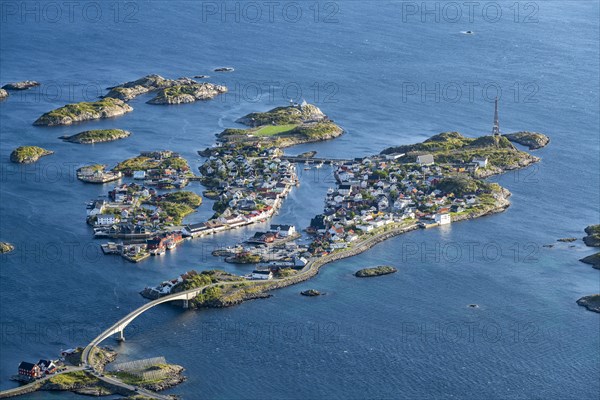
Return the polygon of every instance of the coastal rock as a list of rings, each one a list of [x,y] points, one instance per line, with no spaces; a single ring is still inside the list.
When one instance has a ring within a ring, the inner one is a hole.
[[[9,95],[9,93],[4,89],[0,89],[0,100],[2,100],[6,99]]]
[[[107,129],[103,130],[95,130],[85,131],[72,136],[64,136],[60,138],[66,141],[74,143],[83,144],[90,144],[113,141],[125,138],[131,135],[131,132],[125,130],[115,129]]]
[[[371,277],[384,275],[391,274],[397,272],[396,268],[389,266],[380,266],[376,267],[370,268],[365,268],[358,271],[354,274],[357,277]]]
[[[174,104],[191,103],[200,100],[209,100],[220,94],[227,92],[227,88],[224,86],[207,83],[195,84],[191,84],[174,86],[160,90],[155,98],[147,102],[149,104]]]
[[[550,140],[546,135],[540,133],[534,132],[523,131],[510,134],[502,135],[512,142],[514,142],[526,146],[531,150],[539,149],[544,147],[549,144]]]
[[[316,296],[320,296],[321,294],[318,290],[312,289],[307,289],[309,290],[302,291],[300,294],[304,296],[312,297]]]
[[[600,252],[588,256],[581,259],[578,261],[591,265],[595,269],[600,269]]]
[[[47,126],[70,125],[76,122],[80,122],[99,119],[109,118],[123,115],[134,110],[133,108],[121,100],[109,98],[106,98],[96,102],[85,102],[67,105],[44,114],[35,121],[33,125],[40,126]]]
[[[40,147],[34,146],[21,146],[16,149],[12,152],[10,156],[10,160],[15,163],[27,164],[37,162],[41,157],[55,153],[49,150],[44,149]]]
[[[585,228],[585,233],[588,235],[582,239],[587,246],[592,247],[600,247],[600,225],[591,225]]]
[[[0,242],[0,254],[3,254],[8,253],[14,250],[14,246],[11,244],[7,242]]]
[[[595,294],[593,295],[585,296],[577,300],[577,304],[586,308],[591,311],[595,312],[600,313],[600,294]]]
[[[39,83],[35,81],[20,81],[22,82],[11,83],[7,84],[2,87],[2,89],[9,90],[20,91],[29,89],[35,87],[40,86],[40,83]]]
[[[109,89],[109,93],[103,97],[108,98],[115,98],[125,101],[129,101],[140,95],[176,86],[183,86],[199,84],[192,79],[184,77],[174,80],[165,78],[159,75],[153,74],[155,75],[149,75],[134,81],[127,82],[120,85],[108,88]]]
[[[222,67],[214,69],[214,72],[233,72],[234,70],[234,68],[230,67]]]
[[[561,238],[556,240],[559,242],[563,242],[568,243],[573,242],[577,240],[577,238]]]
[[[192,78],[197,79],[207,79],[211,77],[207,75],[206,75],[196,75]]]

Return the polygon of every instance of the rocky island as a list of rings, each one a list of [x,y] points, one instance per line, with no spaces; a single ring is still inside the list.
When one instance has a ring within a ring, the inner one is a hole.
[[[35,87],[40,86],[40,83],[39,83],[35,81],[20,81],[22,82],[11,83],[7,84],[2,87],[2,89],[7,90],[20,91],[29,89]]]
[[[74,104],[70,104],[44,114],[35,121],[33,125],[40,126],[47,126],[70,125],[76,122],[80,122],[121,116],[129,112],[133,111],[133,108],[119,99],[106,98],[95,102],[83,102]]]
[[[208,83],[199,83],[191,78],[167,79],[159,75],[149,75],[134,81],[130,81],[114,87],[109,88],[109,92],[104,98],[115,98],[125,101],[129,101],[140,95],[158,91],[157,97],[147,102],[150,104],[175,104],[190,103],[199,100],[207,100],[227,91],[225,86],[216,85]]]
[[[55,152],[48,150],[44,149],[40,147],[34,146],[21,146],[16,149],[12,152],[10,156],[10,160],[15,163],[26,164],[37,162],[41,157],[53,154]]]
[[[63,136],[61,137],[64,141],[81,144],[90,144],[114,141],[130,136],[131,132],[125,130],[117,129],[105,129],[101,130],[94,130],[86,131],[70,136]]]
[[[14,250],[14,246],[11,244],[7,242],[0,242],[0,254],[3,254],[8,253]]]
[[[365,268],[357,271],[354,275],[361,278],[366,277],[371,277],[384,275],[391,274],[397,272],[396,268],[389,266],[377,266],[379,267]]]
[[[600,313],[600,294],[595,294],[593,295],[585,296],[577,300],[577,304],[586,308],[591,311]]]
[[[9,93],[4,89],[0,89],[0,100],[2,100],[6,99],[9,95]]]
[[[258,142],[282,148],[300,144],[327,140],[335,138],[342,134],[343,130],[325,115],[318,107],[305,103],[295,104],[285,107],[278,107],[266,112],[251,113],[237,120],[236,122],[249,126],[249,129],[227,129],[218,135],[219,141],[225,143]]]
[[[523,131],[509,134],[502,135],[512,142],[527,146],[529,150],[534,150],[542,148],[549,144],[550,140],[546,135],[540,133],[534,132]]]
[[[191,103],[200,100],[208,100],[213,98],[220,94],[228,92],[225,86],[216,85],[209,83],[192,83],[194,84],[172,86],[159,91],[156,97],[148,102],[148,104],[162,105],[165,104],[176,104]]]

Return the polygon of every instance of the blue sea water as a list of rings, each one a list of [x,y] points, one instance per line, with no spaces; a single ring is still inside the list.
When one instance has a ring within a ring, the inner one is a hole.
[[[577,260],[594,252],[580,241],[571,244],[555,243],[558,237],[583,237],[583,227],[599,222],[599,6],[597,1],[501,2],[476,7],[471,23],[465,7],[457,20],[445,2],[280,2],[271,15],[264,3],[179,1],[80,2],[70,15],[64,5],[57,11],[47,2],[2,1],[0,19],[0,84],[32,78],[45,84],[40,88],[15,94],[0,104],[0,240],[16,243],[16,252],[0,257],[0,304],[1,326],[0,389],[10,388],[19,361],[51,357],[63,349],[85,344],[128,311],[144,303],[139,290],[191,269],[220,268],[243,274],[252,268],[229,265],[209,254],[217,246],[235,244],[260,226],[186,243],[164,256],[135,265],[99,255],[84,218],[86,201],[106,193],[112,186],[85,185],[73,178],[74,168],[93,161],[111,165],[142,150],[168,148],[182,153],[196,169],[202,162],[195,152],[213,144],[216,134],[246,113],[286,104],[290,98],[312,101],[347,131],[337,140],[287,149],[290,154],[316,149],[323,156],[360,156],[376,153],[389,146],[416,142],[443,131],[459,131],[470,137],[490,133],[494,98],[499,93],[502,131],[532,130],[549,134],[551,145],[535,152],[543,161],[525,170],[493,178],[512,192],[512,206],[504,213],[439,229],[416,231],[390,240],[357,257],[327,265],[314,280],[273,292],[273,297],[226,309],[189,312],[166,305],[142,315],[126,331],[126,343],[107,342],[126,360],[160,355],[186,368],[187,382],[169,391],[189,399],[401,398],[520,399],[530,398],[597,399],[600,392],[600,317],[574,303],[579,297],[600,292],[599,272]],[[43,128],[30,125],[40,114],[70,102],[94,99],[107,87],[152,73],[174,78],[199,74],[211,75],[209,81],[229,86],[231,93],[211,101],[168,107],[147,105],[148,95],[131,101],[134,111],[123,117],[67,127]],[[301,187],[293,191],[274,221],[305,227],[319,210],[331,179],[326,168],[303,174]],[[106,126],[131,130],[134,135],[122,141],[85,147],[63,142],[57,137]],[[33,166],[15,166],[8,161],[11,150],[27,143],[56,151]],[[364,265],[397,265],[399,273],[374,280],[356,280],[351,274]],[[308,287],[327,292],[326,296],[308,299],[297,294]],[[212,214],[209,200],[188,221],[198,221]],[[77,398],[69,394],[35,393],[25,398]],[[233,74],[212,73],[219,66],[234,66]],[[195,183],[189,188],[200,193],[203,188]]]

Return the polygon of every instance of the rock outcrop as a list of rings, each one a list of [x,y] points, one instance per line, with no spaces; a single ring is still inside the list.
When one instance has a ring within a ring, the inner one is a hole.
[[[154,104],[175,104],[188,103],[193,101],[209,99],[227,91],[227,87],[205,83],[199,83],[190,78],[184,77],[176,79],[167,79],[159,75],[154,74],[146,76],[137,80],[124,83],[120,85],[108,88],[109,92],[104,98],[116,98],[124,101],[128,101],[140,95],[151,92],[160,91],[156,98],[152,99],[147,103]]]
[[[585,233],[588,235],[582,239],[587,246],[592,247],[600,247],[600,225],[591,225],[585,228]]]
[[[121,100],[110,98],[106,98],[95,102],[84,102],[66,105],[62,107],[44,114],[35,121],[33,125],[40,126],[49,126],[70,125],[77,122],[82,122],[92,120],[121,116],[129,112],[133,111],[133,108]]]
[[[35,87],[40,86],[40,83],[39,83],[35,81],[23,81],[19,82],[6,84],[1,89],[18,91],[25,90]]]
[[[225,86],[210,84],[212,83],[192,83],[194,84],[179,85],[161,89],[155,98],[149,101],[148,104],[154,104],[158,105],[169,104],[174,104],[191,103],[200,100],[208,100],[213,98],[220,94],[228,92]]]
[[[7,242],[0,242],[0,254],[3,254],[8,253],[14,250],[14,245],[11,244]]]
[[[531,150],[539,149],[544,147],[548,145],[550,141],[549,137],[543,134],[535,132],[524,131],[508,134],[502,135],[512,142],[514,142],[526,146]]]
[[[389,266],[380,266],[376,267],[370,268],[365,268],[358,271],[354,274],[357,277],[372,277],[385,275],[390,274],[397,272],[396,268]]]
[[[0,100],[2,100],[6,99],[9,95],[9,93],[4,89],[0,89]]]

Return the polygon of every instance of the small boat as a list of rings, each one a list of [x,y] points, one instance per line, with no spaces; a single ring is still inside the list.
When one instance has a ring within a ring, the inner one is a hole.
[[[318,169],[319,169],[323,167],[324,163],[322,162],[321,162],[314,167]]]
[[[171,240],[166,244],[167,250],[171,250],[175,248],[177,244],[176,243],[174,240]]]
[[[309,170],[311,169],[310,165],[308,161],[305,162],[304,170]]]

